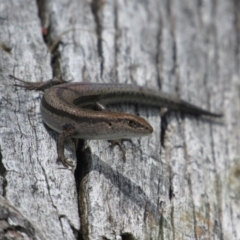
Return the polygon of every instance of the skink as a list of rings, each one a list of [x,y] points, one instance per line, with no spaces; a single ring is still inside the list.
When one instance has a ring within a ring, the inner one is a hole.
[[[223,115],[214,113],[204,110],[178,98],[162,92],[132,85],[122,84],[76,83],[62,83],[62,81],[56,79],[45,83],[34,83],[26,82],[14,77],[16,79],[23,82],[25,86],[17,85],[30,90],[45,90],[41,102],[41,112],[43,120],[50,128],[60,133],[57,141],[58,161],[60,161],[65,165],[72,165],[64,156],[64,142],[67,138],[92,139],[118,139],[145,136],[152,133],[153,129],[149,123],[141,117],[128,113],[106,111],[102,105],[125,103],[130,103],[146,105],[154,107],[166,107],[170,109],[176,110],[196,115],[206,115],[216,117],[220,117]],[[50,85],[57,85],[52,87],[45,89]]]

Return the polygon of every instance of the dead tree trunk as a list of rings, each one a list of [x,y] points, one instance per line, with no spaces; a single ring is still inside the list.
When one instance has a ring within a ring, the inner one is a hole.
[[[192,1],[184,0],[106,1],[102,0],[82,1],[52,1],[13,0],[0,2],[0,56],[1,82],[0,87],[1,135],[0,139],[1,155],[0,172],[1,176],[0,223],[0,238],[31,239],[141,239],[240,239],[239,224],[238,217],[240,213],[239,202],[240,141],[239,54],[239,1],[228,0],[211,1],[207,0]],[[223,112],[224,116],[220,121],[212,121],[208,119],[170,111],[162,115],[159,109],[136,106],[118,106],[112,110],[133,112],[142,116],[154,127],[152,136],[134,139],[130,142],[123,142],[127,160],[123,160],[122,153],[118,147],[111,149],[107,141],[69,141],[66,147],[66,155],[76,161],[76,172],[70,171],[56,164],[56,133],[45,127],[42,122],[39,107],[42,93],[30,92],[14,87],[15,81],[10,78],[10,74],[29,81],[47,80],[55,76],[70,81],[131,83],[154,88],[177,95],[187,101],[213,112]]]

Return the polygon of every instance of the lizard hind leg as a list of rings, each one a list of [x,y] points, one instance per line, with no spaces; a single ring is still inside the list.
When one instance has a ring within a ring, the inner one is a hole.
[[[41,82],[43,81],[35,82],[26,81],[12,75],[9,75],[9,77],[21,83],[22,84],[14,84],[14,86],[24,88],[26,90],[43,91],[46,89],[51,87],[57,85],[64,83],[66,83],[66,81],[61,79],[54,78],[47,81]]]
[[[122,156],[124,163],[126,160],[126,152],[123,146],[123,142],[126,141],[130,142],[132,143],[131,139],[117,139],[113,140],[108,140],[109,144],[110,143],[109,147],[112,149],[116,146],[118,146],[120,150],[122,152]]]

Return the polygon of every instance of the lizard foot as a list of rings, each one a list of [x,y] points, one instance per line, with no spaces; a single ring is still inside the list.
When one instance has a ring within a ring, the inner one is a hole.
[[[133,142],[129,139],[117,139],[115,140],[111,140],[107,141],[111,143],[110,144],[109,147],[111,148],[115,148],[113,147],[118,146],[123,155],[123,160],[125,163],[126,159],[126,152],[123,146],[123,142],[126,141],[128,141]]]

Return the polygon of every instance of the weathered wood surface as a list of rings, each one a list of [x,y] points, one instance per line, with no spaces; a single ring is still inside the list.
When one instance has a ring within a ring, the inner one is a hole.
[[[240,239],[239,222],[239,182],[240,156],[239,131],[240,127],[239,68],[239,6],[237,1],[220,0],[216,1],[159,0],[137,1],[52,1],[22,1],[5,1],[0,3],[1,83],[0,88],[1,110],[1,180],[3,197],[25,217],[31,225],[32,232],[20,231],[25,240],[35,235],[38,239],[77,239],[111,239]],[[42,125],[39,107],[41,93],[26,92],[13,86],[15,82],[8,77],[10,73],[24,79],[34,81],[50,79],[53,75],[72,81],[131,83],[159,89],[179,96],[185,100],[212,111],[225,113],[221,123],[171,111],[162,117],[159,110],[136,106],[119,106],[114,110],[135,112],[147,119],[154,128],[154,133],[150,136],[123,143],[126,150],[126,161],[124,162],[119,148],[109,149],[107,141],[87,141],[82,149],[82,140],[77,144],[77,158],[74,143],[70,141],[66,147],[67,155],[77,161],[76,175],[56,164],[56,134]],[[48,30],[44,43],[41,30],[41,25]],[[19,230],[18,225],[9,221],[13,229]]]
[[[24,91],[13,86],[16,82],[7,76],[10,74],[32,81],[52,78],[51,57],[43,40],[41,32],[41,27],[36,2],[31,0],[27,1],[12,1],[1,1],[0,5],[1,13],[0,19],[1,25],[0,38],[0,42],[11,48],[10,52],[1,48],[1,86],[0,84],[1,92],[1,139],[0,137],[2,159],[1,163],[2,189],[2,195],[25,216],[32,225],[35,232],[39,231],[42,236],[40,239],[74,239],[80,225],[78,214],[77,195],[74,176],[71,171],[62,168],[55,163],[56,156],[55,135],[46,131],[42,122],[39,110],[40,96],[42,95],[38,93]],[[18,229],[18,224],[13,221],[12,227]],[[28,239],[26,234],[23,230],[24,239]]]

